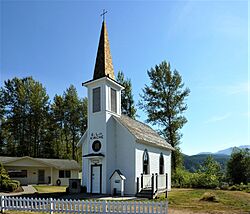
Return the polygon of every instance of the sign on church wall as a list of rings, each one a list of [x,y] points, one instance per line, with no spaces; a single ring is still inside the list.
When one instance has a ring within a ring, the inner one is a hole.
[[[103,135],[100,131],[99,133],[95,132],[97,133],[91,133],[90,138],[92,140],[99,139],[103,139]]]

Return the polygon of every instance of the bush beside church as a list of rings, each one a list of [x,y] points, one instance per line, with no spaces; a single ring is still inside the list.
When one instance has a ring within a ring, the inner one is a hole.
[[[13,192],[17,190],[20,186],[20,182],[16,180],[11,180],[7,172],[3,166],[1,162],[0,164],[0,191],[3,192]]]

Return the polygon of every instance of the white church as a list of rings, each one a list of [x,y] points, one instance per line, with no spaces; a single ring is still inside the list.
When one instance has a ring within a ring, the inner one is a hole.
[[[82,186],[87,186],[87,193],[121,195],[135,195],[149,197],[154,197],[159,193],[171,191],[171,152],[175,149],[156,132],[152,128],[145,124],[121,114],[121,93],[123,86],[116,82],[114,72],[110,50],[108,36],[105,21],[103,21],[97,54],[94,72],[93,79],[85,82],[82,85],[86,87],[88,92],[88,128],[85,133],[81,138],[77,146],[82,146]]]

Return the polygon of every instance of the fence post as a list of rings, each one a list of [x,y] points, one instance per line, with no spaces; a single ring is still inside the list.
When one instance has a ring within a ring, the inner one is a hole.
[[[106,203],[105,199],[102,203],[102,213],[105,214],[106,214]]]
[[[152,173],[151,181],[152,191],[152,200],[154,197],[154,174]]]
[[[155,173],[156,179],[156,191],[158,191],[158,175],[159,174]]]
[[[1,196],[0,200],[1,202],[1,213],[4,213],[5,209],[5,196]]]
[[[54,205],[53,200],[52,198],[49,199],[50,209],[50,214],[53,214],[54,209]]]
[[[165,195],[166,194],[165,196],[167,199],[168,195],[168,173],[166,173],[166,191]]]
[[[167,214],[168,212],[168,201],[166,199],[165,212]]]

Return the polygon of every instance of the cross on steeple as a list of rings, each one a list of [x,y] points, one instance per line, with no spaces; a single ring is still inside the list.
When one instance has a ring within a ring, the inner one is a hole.
[[[108,12],[104,10],[106,9],[103,9],[103,11],[101,15],[99,16],[103,16],[103,21],[105,21],[105,14]]]

